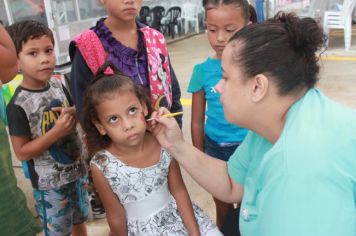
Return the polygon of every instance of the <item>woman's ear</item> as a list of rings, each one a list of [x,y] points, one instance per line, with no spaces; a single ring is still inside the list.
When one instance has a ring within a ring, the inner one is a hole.
[[[101,124],[100,122],[96,121],[92,121],[98,131],[101,135],[106,135],[107,133],[105,129]]]
[[[269,81],[267,77],[263,74],[257,74],[253,79],[252,97],[252,101],[256,103],[261,101],[266,95],[268,91],[269,83]]]

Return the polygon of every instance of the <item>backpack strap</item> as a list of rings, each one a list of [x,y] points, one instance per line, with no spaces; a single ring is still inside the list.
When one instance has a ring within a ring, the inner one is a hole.
[[[147,55],[148,63],[148,73],[151,91],[151,101],[153,109],[157,109],[164,104],[169,108],[171,107],[172,103],[171,73],[170,68],[170,64],[164,36],[160,32],[147,26],[140,28],[144,35]],[[162,103],[164,99],[167,104]]]
[[[143,32],[145,41],[148,63],[148,72],[151,94],[151,103],[153,108],[158,109],[165,100],[167,106],[170,108],[172,103],[171,73],[169,59],[164,36],[160,32],[149,27],[144,27],[139,29]],[[107,57],[107,53],[104,48],[100,40],[94,31],[90,30],[85,30],[78,36],[74,40],[77,46],[88,66],[94,75],[96,74],[99,67],[105,63]],[[112,71],[109,67],[105,73],[112,74]]]
[[[84,31],[79,35],[74,38],[75,43],[87,64],[94,76],[97,72],[100,66],[104,64],[106,60],[107,56],[107,54],[99,38],[95,32],[89,29]],[[105,73],[112,74],[113,72],[109,67],[105,72]]]

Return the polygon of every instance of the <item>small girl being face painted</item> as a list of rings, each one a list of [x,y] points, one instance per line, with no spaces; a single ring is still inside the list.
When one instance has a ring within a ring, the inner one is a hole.
[[[85,95],[82,114],[83,128],[87,134],[89,144],[95,146],[95,149],[102,149],[110,146],[125,147],[136,147],[141,144],[145,135],[147,126],[145,118],[149,113],[148,100],[143,89],[133,83],[131,79],[121,74],[114,73],[109,75],[105,73],[106,69],[102,67],[103,74],[97,77],[88,88]]]
[[[147,115],[147,106],[139,100],[137,96],[133,92],[127,91],[119,91],[108,94],[104,94],[104,98],[96,107],[98,115],[98,120],[93,122],[101,135],[107,135],[115,146],[123,146],[132,147],[140,145],[146,132],[146,126],[145,115]]]

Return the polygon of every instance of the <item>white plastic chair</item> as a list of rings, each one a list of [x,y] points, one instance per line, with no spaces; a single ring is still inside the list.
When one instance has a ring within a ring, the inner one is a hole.
[[[193,22],[194,24],[196,34],[197,33],[199,33],[199,29],[198,10],[198,6],[199,5],[188,2],[184,2],[182,5],[182,10],[181,19],[184,19],[184,28],[185,34],[188,32],[189,22]]]
[[[356,0],[344,0],[343,5],[342,3],[341,11],[325,11],[324,16],[324,21],[323,25],[325,33],[328,35],[330,31],[330,29],[343,29],[344,31],[345,50],[347,51],[349,50],[351,46],[352,28],[352,21],[351,17],[353,9],[355,6]]]

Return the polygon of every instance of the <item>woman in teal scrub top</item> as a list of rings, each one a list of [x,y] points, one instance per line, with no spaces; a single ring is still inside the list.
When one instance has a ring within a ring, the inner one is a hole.
[[[223,77],[215,89],[220,92],[226,120],[251,130],[241,145],[229,160],[227,164],[214,158],[210,158],[183,140],[180,130],[174,119],[162,117],[167,111],[163,109],[152,115],[157,118],[152,124],[154,132],[162,146],[170,152],[197,182],[216,198],[230,203],[241,202],[240,221],[241,236],[356,236],[356,115],[355,111],[331,100],[315,87],[319,73],[318,57],[314,54],[323,46],[325,39],[322,30],[312,18],[299,19],[293,14],[280,13],[266,23],[249,25],[235,34],[224,50],[222,58]]]

